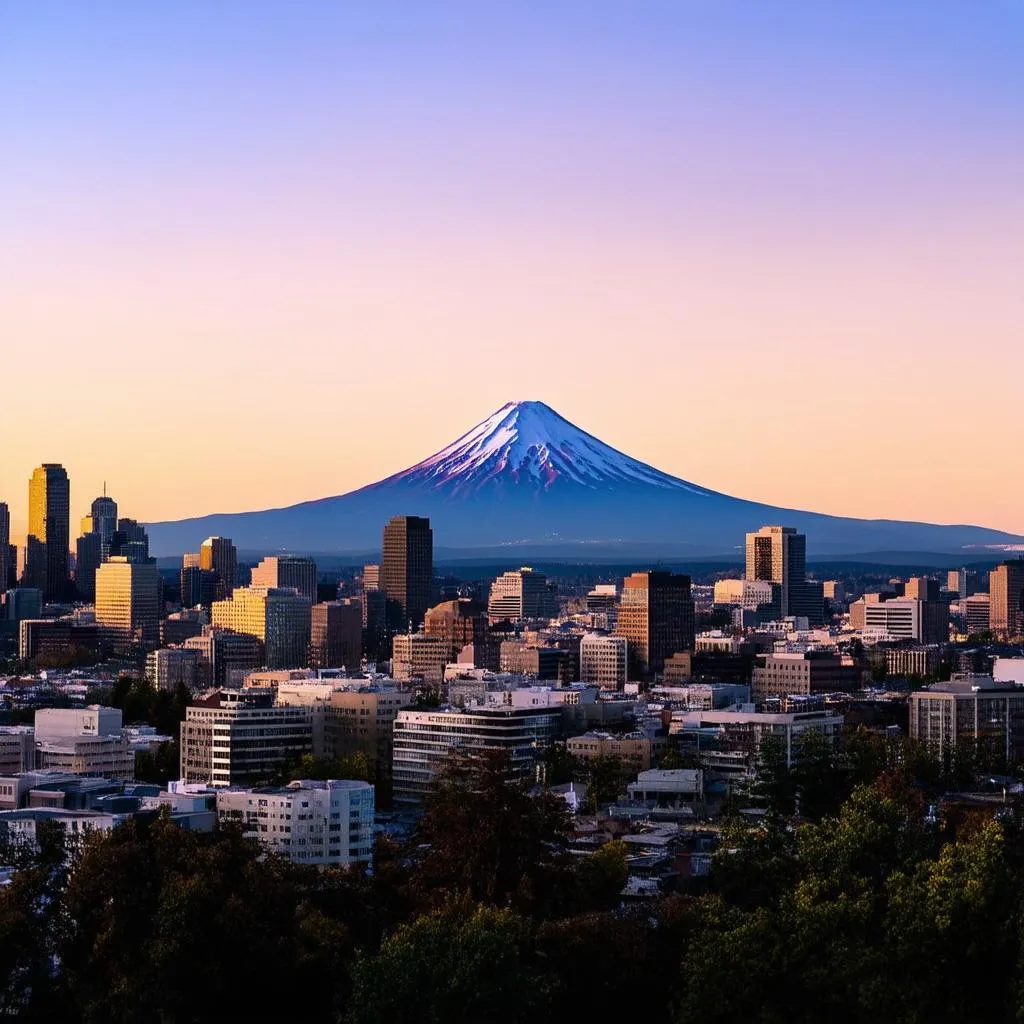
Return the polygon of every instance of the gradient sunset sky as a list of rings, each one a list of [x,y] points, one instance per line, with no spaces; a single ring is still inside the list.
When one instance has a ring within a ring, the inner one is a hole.
[[[106,480],[124,515],[150,520],[274,506],[343,492],[397,471],[437,450],[509,399],[537,398],[630,455],[710,488],[775,504],[850,515],[969,522],[1024,532],[1021,413],[1024,346],[1024,7],[1018,0],[790,2],[724,0],[300,2],[49,3],[0,3],[0,365],[3,369],[0,496],[23,523],[32,467],[62,461],[72,477],[73,526]]]

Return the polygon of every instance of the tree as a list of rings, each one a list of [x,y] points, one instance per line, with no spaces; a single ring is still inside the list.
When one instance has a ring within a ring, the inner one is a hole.
[[[396,1024],[474,1024],[483,1020],[495,1024],[517,1024],[543,1017],[548,995],[533,954],[528,921],[510,910],[470,905],[456,901],[403,927],[385,942],[377,958],[362,958],[356,963],[348,1024],[368,1024],[386,1021]]]
[[[437,777],[412,843],[418,852],[412,880],[413,888],[432,903],[454,893],[478,903],[514,907],[524,912],[539,914],[550,912],[560,901],[572,896],[574,884],[568,847],[572,826],[566,802],[546,792],[531,798],[530,783],[513,769],[509,757],[503,750],[474,757],[455,757]]]

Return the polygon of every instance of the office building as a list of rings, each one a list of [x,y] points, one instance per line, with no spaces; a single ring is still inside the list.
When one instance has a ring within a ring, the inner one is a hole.
[[[540,752],[549,745],[561,728],[562,714],[559,708],[520,708],[485,707],[466,710],[451,708],[399,711],[394,723],[393,778],[393,795],[396,804],[417,804],[429,793],[434,777],[454,753],[471,756],[503,751],[507,753],[512,769],[524,775],[529,772]]]
[[[499,670],[503,673],[525,676],[539,680],[556,680],[569,681],[573,674],[572,669],[570,652],[555,646],[509,640],[500,642],[499,653]]]
[[[754,698],[758,700],[773,696],[804,695],[834,692],[847,692],[857,688],[862,683],[863,671],[852,660],[826,650],[814,650],[798,653],[784,652],[758,656],[753,672],[752,690]]]
[[[582,637],[580,644],[580,682],[595,684],[603,690],[617,691],[623,689],[627,680],[628,664],[628,641],[623,637],[589,633]]]
[[[212,626],[205,626],[200,635],[185,640],[183,646],[187,649],[196,651],[199,657],[197,686],[201,689],[213,687],[219,689],[240,684],[246,674],[264,666],[264,644],[257,636]]]
[[[911,693],[909,719],[911,739],[927,744],[939,758],[951,753],[961,744],[978,747],[998,758],[1004,758],[1009,763],[1017,763],[1024,759],[1024,690],[1017,688],[1013,682],[997,682],[991,676],[961,676]]]
[[[302,667],[308,663],[311,628],[311,607],[309,599],[290,589],[248,587],[235,589],[230,598],[214,602],[211,611],[212,625],[251,635],[263,641],[266,667],[272,669]]]
[[[392,643],[392,675],[394,679],[403,682],[419,681],[425,683],[437,685],[443,680],[448,648],[442,638],[421,633],[399,633],[394,636]]]
[[[309,599],[311,605],[317,604],[317,565],[312,559],[298,556],[273,556],[266,557],[252,569],[250,586],[270,588],[291,588]]]
[[[591,731],[565,740],[565,744],[567,752],[581,760],[614,759],[621,762],[624,767],[634,774],[651,768],[656,748],[664,745],[664,739],[657,743],[649,736],[637,734],[615,735],[604,732]]]
[[[111,543],[110,552],[111,556],[117,555],[125,558],[131,562],[145,562],[149,560],[149,540],[147,532],[142,524],[133,519],[127,518],[120,518]]]
[[[135,778],[135,759],[130,740],[122,732],[122,713],[120,709],[92,705],[86,708],[43,709],[36,712],[34,722],[37,767],[42,770],[63,772],[71,775],[130,781]]]
[[[237,552],[230,538],[212,536],[202,543],[199,554],[199,568],[215,573],[216,581],[216,600],[222,600],[229,598],[236,585],[237,569]]]
[[[881,637],[905,640],[911,639],[927,644],[939,643],[948,640],[948,608],[942,602],[903,597],[863,606],[863,632]]]
[[[218,577],[214,571],[191,565],[183,566],[180,572],[180,581],[181,603],[183,608],[210,607],[217,598],[218,584]]]
[[[44,464],[35,470],[29,484],[29,516],[24,585],[42,590],[46,602],[65,600],[69,594],[68,560],[70,549],[70,483],[66,472],[60,464]]]
[[[329,757],[349,756],[358,753],[364,754],[376,778],[391,777],[394,723],[399,711],[412,706],[416,702],[412,692],[377,684],[360,684],[331,691],[325,715],[325,748]]]
[[[343,780],[297,780],[284,787],[248,789],[224,789],[216,794],[218,820],[239,822],[247,836],[255,840],[267,851],[303,865],[347,867],[372,863],[375,802],[373,786],[363,781]]]
[[[411,627],[416,630],[422,625],[427,608],[431,605],[433,594],[433,540],[429,519],[415,516],[395,516],[385,525],[383,533],[383,555],[379,582],[386,595],[388,624],[393,633],[404,631]]]
[[[104,494],[93,501],[90,511],[90,515],[82,521],[82,534],[94,534],[99,538],[100,548],[100,562],[104,561],[114,553],[111,549],[118,526],[118,507],[115,501]]]
[[[13,572],[11,563],[10,524],[9,506],[4,502],[0,502],[0,593],[6,592],[11,586],[10,582]]]
[[[801,759],[804,742],[809,736],[832,747],[837,746],[841,738],[844,716],[824,709],[819,702],[808,705],[806,710],[761,711],[711,710],[688,711],[671,719],[670,735],[678,736],[688,749],[694,749],[701,767],[721,772],[726,776],[751,776],[756,772],[757,756],[762,743],[768,736],[779,742],[787,767],[793,767]]]
[[[935,675],[938,671],[941,663],[941,648],[936,644],[924,646],[898,646],[884,649],[887,676],[892,677],[911,677],[922,678]]]
[[[99,653],[101,642],[100,628],[95,623],[80,623],[70,618],[55,619],[18,619],[18,651],[20,661],[30,661],[38,658],[58,660],[72,654],[79,656]]]
[[[149,653],[146,662],[146,676],[156,689],[174,692],[181,684],[192,690],[198,689],[200,674],[200,652],[194,649],[177,647],[159,649]]]
[[[85,532],[76,540],[75,577],[75,588],[78,595],[82,600],[90,602],[95,599],[95,583],[96,573],[103,560],[101,553],[102,548],[100,535],[93,532]]]
[[[248,786],[262,784],[306,754],[312,754],[312,712],[309,706],[275,707],[271,692],[252,690],[219,691],[187,708],[181,731],[180,771],[182,780],[188,783],[203,783],[213,786]]]
[[[771,581],[744,579],[725,579],[717,581],[714,585],[714,604],[720,605],[736,606],[753,611],[766,606],[771,610],[768,614],[780,614],[780,610],[772,608],[779,590]]]
[[[317,603],[313,605],[311,611],[311,631],[309,665],[313,669],[340,668],[357,669],[361,663],[363,636],[361,603],[357,600],[346,600]]]
[[[544,574],[526,566],[517,570],[506,572],[496,579],[490,589],[488,604],[488,618],[492,625],[506,620],[513,622],[536,619],[547,620],[558,614],[558,603],[556,593]]]
[[[390,641],[387,623],[387,601],[382,586],[380,564],[368,564],[363,567],[361,578],[362,621],[364,636],[364,652],[369,661],[374,662],[385,659],[390,656]]]
[[[965,632],[969,635],[975,635],[990,631],[990,594],[974,594],[969,597],[961,599],[958,607],[959,613],[964,623]]]
[[[95,619],[105,640],[118,650],[125,651],[133,648],[155,646],[159,641],[159,624],[162,612],[162,583],[156,562],[132,562],[126,555],[113,556],[99,567],[96,574],[96,606]]]
[[[4,618],[9,622],[18,622],[28,619],[41,619],[43,605],[42,592],[35,588],[16,587],[8,590],[4,596]]]
[[[615,634],[628,640],[632,674],[642,679],[663,671],[666,659],[677,652],[692,649],[694,641],[694,607],[689,576],[659,570],[635,573],[625,579],[621,594]]]
[[[466,597],[443,602],[428,609],[425,615],[423,632],[428,636],[439,638],[445,644],[447,662],[456,662],[463,648],[471,644],[485,644],[487,637],[487,619],[475,601]]]
[[[12,809],[11,798],[16,787],[9,781],[11,777],[34,770],[35,764],[35,750],[34,729],[27,726],[0,726],[0,810]],[[18,806],[18,802],[13,802],[14,807]]]
[[[746,534],[746,579],[774,582],[780,586],[780,613],[782,617],[797,614],[792,608],[794,596],[802,604],[798,592],[806,581],[806,537],[790,527],[778,526],[766,526],[755,532]]]
[[[1003,562],[991,571],[989,579],[990,613],[990,628],[992,632],[1004,637],[1013,637],[1024,635],[1024,559],[1016,559]]]
[[[972,596],[976,593],[977,583],[977,575],[975,571],[964,568],[957,570],[947,572],[947,589],[962,600]]]

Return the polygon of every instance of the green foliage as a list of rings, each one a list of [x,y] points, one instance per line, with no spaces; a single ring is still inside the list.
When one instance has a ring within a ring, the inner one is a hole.
[[[135,781],[153,783],[165,786],[170,780],[180,778],[180,766],[179,745],[175,739],[158,745],[154,754],[149,751],[140,751],[136,753],[135,766]]]
[[[352,1003],[347,1020],[351,1024],[375,1024],[384,1020],[396,1024],[474,1024],[485,1021],[495,1024],[513,1024],[534,1019],[546,1004],[546,985],[533,957],[529,921],[510,910],[453,903],[398,930],[372,959],[360,959],[355,965]]]
[[[154,726],[159,734],[178,737],[180,724],[184,720],[186,708],[192,704],[191,694],[186,686],[179,684],[175,691],[158,690],[148,679],[122,675],[112,687],[101,695],[94,695],[97,701],[121,709],[125,724],[148,724]]]

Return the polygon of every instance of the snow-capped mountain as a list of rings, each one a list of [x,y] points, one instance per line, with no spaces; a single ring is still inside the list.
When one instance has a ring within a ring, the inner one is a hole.
[[[766,524],[791,525],[807,533],[810,554],[900,551],[963,553],[964,559],[996,554],[999,545],[1021,544],[1023,538],[987,528],[844,518],[778,508],[711,491],[661,471],[620,452],[569,422],[543,402],[512,402],[504,406],[448,446],[406,470],[347,494],[265,511],[218,515],[150,526],[151,548],[156,555],[172,555],[195,549],[206,536],[229,536],[242,551],[372,552],[379,549],[382,526],[393,514],[429,515],[438,548],[502,549],[519,554],[574,550],[582,557],[594,552],[632,557],[638,552],[657,557],[735,554],[743,549],[744,533]]]
[[[597,490],[640,484],[707,495],[708,491],[653,468],[622,453],[570,423],[542,401],[521,401],[508,403],[438,453],[381,483],[413,483],[454,494],[467,494],[498,481],[545,491],[562,481]]]

